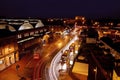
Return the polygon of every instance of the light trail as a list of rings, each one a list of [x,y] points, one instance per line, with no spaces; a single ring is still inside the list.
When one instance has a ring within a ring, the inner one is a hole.
[[[58,76],[59,74],[57,69],[55,68],[57,67],[62,55],[61,51],[62,52],[63,52],[68,49],[69,49],[69,46],[73,43],[74,43],[75,40],[76,42],[77,36],[74,36],[72,40],[70,41],[69,42],[66,46],[61,49],[52,60],[50,66],[49,70],[49,74],[50,80],[58,80]]]

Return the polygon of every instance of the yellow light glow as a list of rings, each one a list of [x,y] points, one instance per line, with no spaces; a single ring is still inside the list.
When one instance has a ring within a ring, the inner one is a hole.
[[[77,15],[75,18],[75,20],[78,20],[79,19]]]
[[[10,51],[11,49],[12,48],[7,49]]]
[[[62,48],[62,43],[60,41],[58,44],[59,49],[61,46]]]
[[[85,17],[82,17],[82,20],[85,20]]]

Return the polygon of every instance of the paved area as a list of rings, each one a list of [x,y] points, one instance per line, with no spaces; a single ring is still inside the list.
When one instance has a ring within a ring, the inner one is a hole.
[[[25,53],[27,54],[23,57],[17,62],[13,64],[4,70],[0,72],[0,80],[32,80],[33,74],[33,72],[34,68],[39,60],[40,59],[33,59],[33,53],[29,51],[27,52],[29,53]],[[17,70],[16,67],[18,64],[19,66],[19,67]],[[42,48],[44,47],[40,47],[38,48]]]
[[[33,69],[39,60],[37,60],[33,59],[33,55],[29,53],[30,54],[27,54],[19,61],[9,67],[4,70],[0,72],[0,80],[33,80],[31,79],[33,75],[33,70],[35,69]],[[69,75],[68,73],[64,73],[64,75],[63,73],[59,79],[60,80],[64,80],[68,79],[69,80],[73,80]],[[48,45],[43,46],[41,50],[42,50],[42,52],[45,50],[47,50],[45,49],[51,47],[50,44],[46,44]],[[17,69],[16,70],[16,65],[17,65],[21,66]]]
[[[9,67],[4,70],[0,72],[0,80],[19,80],[22,78],[20,77],[24,77],[27,79],[25,80],[30,80],[30,78],[28,77],[26,77],[25,73],[26,75],[25,70],[26,65],[28,62],[32,57],[32,56],[28,54],[29,55],[26,55],[19,61]],[[18,68],[18,69],[17,71],[16,66],[17,65],[21,66]]]

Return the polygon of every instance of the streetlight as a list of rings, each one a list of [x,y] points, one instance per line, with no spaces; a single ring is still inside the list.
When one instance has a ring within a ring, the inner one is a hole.
[[[95,74],[95,80],[97,80],[97,66],[94,70]]]
[[[51,31],[54,32],[54,28],[51,28]]]
[[[62,47],[62,43],[60,41],[58,44],[59,49],[60,48]]]

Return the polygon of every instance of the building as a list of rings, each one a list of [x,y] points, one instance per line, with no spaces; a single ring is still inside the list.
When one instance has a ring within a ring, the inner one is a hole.
[[[29,22],[30,21],[25,20],[21,26],[20,24],[17,32],[17,41],[19,49],[20,55],[19,54],[20,58],[24,55],[28,53],[30,54],[36,51],[34,51],[35,47],[36,47],[40,45],[43,35],[48,31],[48,27],[42,27],[44,26],[42,22],[39,20],[38,19],[38,23],[37,21],[35,26],[32,26],[34,25]]]
[[[15,33],[10,31],[6,29],[0,29],[0,71],[8,67],[13,64],[17,61],[19,61],[19,55],[17,41],[16,34]]]
[[[93,28],[88,28],[86,40],[87,45],[88,44],[93,44],[97,43],[98,38],[98,34],[97,30],[96,30]]]
[[[37,19],[3,19],[1,20],[0,21],[0,71],[3,70],[13,64],[17,61],[19,61],[24,55],[29,54],[37,53],[38,51],[36,50],[42,43],[43,36],[48,32],[53,32],[53,33],[57,31],[63,30],[64,28],[65,27],[57,26],[45,26],[41,20]]]

